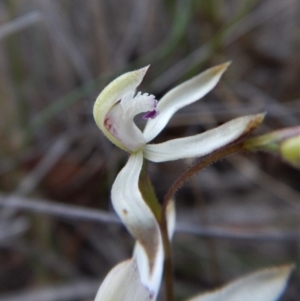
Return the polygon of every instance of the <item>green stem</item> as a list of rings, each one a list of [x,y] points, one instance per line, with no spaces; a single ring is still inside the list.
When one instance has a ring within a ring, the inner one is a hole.
[[[160,223],[159,223],[162,236],[164,252],[165,257],[164,264],[164,276],[166,295],[166,300],[169,301],[173,301],[173,265],[172,258],[171,243],[168,234],[167,222],[167,218],[166,207],[163,209]]]
[[[144,160],[142,169],[140,174],[139,183],[139,188],[142,194],[144,199],[151,210],[155,217],[158,222],[161,220],[161,216],[162,212],[161,207],[159,203],[152,184],[147,172],[147,161]]]

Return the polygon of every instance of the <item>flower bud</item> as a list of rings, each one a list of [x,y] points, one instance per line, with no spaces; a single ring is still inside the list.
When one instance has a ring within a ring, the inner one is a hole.
[[[285,161],[296,168],[300,169],[300,126],[297,126],[272,132],[264,135],[249,139],[244,142],[244,148],[251,151],[264,151],[273,153],[278,155]]]

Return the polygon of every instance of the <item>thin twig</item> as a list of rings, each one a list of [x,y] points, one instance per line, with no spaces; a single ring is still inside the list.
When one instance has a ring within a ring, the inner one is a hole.
[[[290,126],[298,124],[299,120],[299,116],[296,116],[297,112],[299,115],[299,111],[296,106],[290,107],[288,105],[289,102],[284,102],[284,104],[280,103],[277,99],[272,97],[260,89],[256,86],[252,85],[248,82],[243,82],[239,81],[234,84],[234,90],[237,94],[250,99],[257,99],[257,101],[254,105],[263,105],[264,109],[271,115],[281,117],[281,122],[286,126]],[[291,102],[289,103],[295,104],[295,102]],[[250,105],[253,107],[253,104]]]
[[[11,196],[0,195],[0,206],[29,212],[33,212],[53,216],[61,219],[74,220],[77,222],[87,222],[122,225],[120,219],[114,214],[95,209],[91,209],[83,208],[78,206],[61,204],[56,202],[39,199],[30,199],[18,196],[11,197]],[[252,232],[248,230],[241,230],[237,231],[236,228],[228,227],[222,224],[222,228],[218,226],[212,225],[198,226],[200,225],[182,223],[178,222],[176,228],[176,233],[182,233],[199,235],[205,237],[211,237],[219,239],[240,239],[260,241],[300,241],[300,236],[299,229],[292,231],[283,231],[279,229],[262,229],[258,232]]]
[[[209,225],[201,226],[189,225],[191,224],[178,223],[176,229],[176,233],[185,233],[197,235],[204,237],[217,239],[234,240],[247,240],[259,242],[277,242],[300,241],[300,228],[292,231],[286,231],[274,228],[263,228],[252,230],[241,229],[237,224],[235,227],[223,225],[221,226]]]
[[[14,193],[18,195],[27,195],[31,193],[45,176],[53,167],[61,157],[65,154],[69,147],[70,139],[65,136],[60,136],[53,144],[47,153],[33,170],[25,176]]]
[[[223,46],[228,46],[249,31],[272,18],[288,8],[286,2],[281,2],[274,7],[273,2],[269,2],[261,7],[260,7],[255,10],[244,19],[241,20],[236,23],[235,26],[229,26],[224,33],[224,37],[222,43]],[[153,90],[161,91],[167,86],[174,82],[197,65],[202,62],[211,55],[211,49],[214,44],[217,34],[211,40],[204,44],[200,47],[173,66],[164,73],[156,78],[152,84]],[[289,4],[290,3],[295,0],[289,0]]]
[[[113,57],[113,61],[117,63],[117,66],[124,66],[128,60],[128,58],[133,50],[136,48],[140,40],[140,37],[144,30],[144,23],[146,22],[148,9],[150,3],[149,0],[140,1],[136,1],[132,4],[133,8],[130,16],[129,17],[128,24],[126,28],[121,42],[118,41],[118,48],[117,46]]]
[[[32,212],[40,213],[63,218],[79,221],[83,221],[105,223],[112,223],[119,224],[120,222],[117,216],[98,210],[86,209],[78,206],[59,204],[61,203],[54,203],[50,201],[42,200],[32,200],[26,199],[22,197],[16,196],[6,196],[0,195],[0,206],[21,210]]]
[[[78,49],[70,31],[68,30],[67,26],[66,19],[56,2],[44,0],[35,0],[36,5],[40,8],[43,15],[43,20],[48,30],[48,32],[53,41],[57,44],[57,46],[65,52],[66,56],[70,61],[73,65],[82,81],[86,82],[92,78],[91,72],[85,59]]]
[[[24,233],[27,229],[28,230],[30,224],[28,219],[24,217],[18,217],[2,226],[0,232],[0,241],[1,243],[6,240],[11,239],[11,238],[19,235]]]
[[[17,18],[8,22],[7,23],[0,26],[0,41],[6,37],[10,35],[26,28],[41,21],[41,15],[38,11],[33,11],[23,16]]]
[[[265,172],[251,162],[251,161],[244,157],[237,157],[228,159],[232,165],[242,174],[247,178],[275,197],[278,198],[299,212],[300,212],[300,194],[295,190],[283,182],[276,179]]]
[[[78,280],[78,281],[71,283],[63,285],[59,285],[42,289],[33,289],[26,291],[4,295],[0,295],[0,300],[3,301],[54,301],[77,300],[81,300],[91,298],[93,298],[99,286],[100,280],[94,280],[90,281],[86,280]]]

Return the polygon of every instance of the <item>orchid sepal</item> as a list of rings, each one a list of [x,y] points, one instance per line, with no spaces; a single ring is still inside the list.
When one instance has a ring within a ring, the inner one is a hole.
[[[141,282],[151,292],[153,296],[156,296],[159,289],[162,274],[164,254],[161,234],[158,222],[152,211],[145,201],[139,188],[139,180],[143,162],[143,155],[141,151],[131,155],[127,163],[119,173],[113,185],[111,196],[113,205],[115,210],[128,230],[137,241],[134,253],[136,260]]]
[[[143,285],[140,280],[139,272],[137,267],[137,263],[135,257],[120,263],[111,270],[106,277],[102,283],[95,297],[94,301],[131,301],[136,300],[143,301],[147,301],[151,300],[152,292]]]
[[[216,86],[220,79],[222,75],[227,69],[232,62],[228,62],[213,67],[208,69],[204,71],[192,78],[180,84],[172,89],[163,96],[158,103],[157,110],[159,111],[159,115],[154,119],[148,121],[144,130],[143,134],[147,143],[156,137],[164,128],[170,119],[178,110],[195,102],[200,99],[208,93]]]
[[[264,269],[253,273],[247,276],[242,277],[228,284],[222,288],[217,290],[199,295],[185,301],[254,301],[277,301],[282,294],[287,284],[288,279],[295,265],[285,265],[283,266]]]
[[[150,66],[145,67],[134,71],[128,72],[118,77],[105,87],[102,92],[98,96],[94,105],[93,111],[93,115],[96,123],[100,129],[110,141],[120,148],[130,153],[139,149],[137,148],[133,150],[125,143],[129,141],[124,142],[121,138],[125,138],[113,134],[110,128],[114,126],[113,122],[110,122],[109,118],[109,114],[112,109],[119,103],[122,98],[126,97],[133,98],[136,89],[142,81],[149,67]],[[134,126],[133,120],[132,125]],[[143,142],[141,146],[142,148]]]
[[[112,187],[112,202],[115,210],[129,231],[136,240],[133,256],[131,259],[121,263],[111,270],[99,288],[95,301],[152,301],[156,300],[159,289],[163,271],[164,252],[161,234],[157,220],[145,201],[139,188],[139,181],[143,163],[143,156],[142,152],[137,152],[131,155],[127,163],[119,173]],[[174,202],[170,201],[167,208],[167,213],[168,233],[171,240],[175,229],[175,209]]]
[[[233,142],[247,134],[256,128],[261,123],[264,118],[265,114],[256,114],[240,117],[232,120],[216,128],[212,129],[200,134],[188,137],[180,138],[157,144],[147,144],[144,149],[144,157],[149,160],[155,162],[163,162],[195,157],[201,157],[209,154]]]

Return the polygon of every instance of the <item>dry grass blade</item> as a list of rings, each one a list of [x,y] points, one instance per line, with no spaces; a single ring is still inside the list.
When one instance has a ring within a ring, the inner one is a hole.
[[[30,225],[28,219],[23,217],[18,217],[20,218],[16,218],[12,221],[7,223],[3,226],[1,226],[0,235],[0,245],[2,241],[4,241],[9,240],[13,238],[16,238],[16,236],[19,236],[28,230]]]
[[[276,6],[274,7],[273,1],[269,1],[261,7],[254,11],[245,18],[238,22],[228,29],[228,32],[224,35],[224,39],[222,45],[227,46],[232,43],[237,39],[242,36],[249,31],[279,14],[284,10],[291,7],[285,2],[277,2]],[[212,46],[214,43],[213,39],[203,45],[183,59],[173,66],[168,70],[157,78],[152,85],[155,90],[159,91],[163,89],[163,87],[168,86],[173,83],[186,73],[192,69],[196,65],[205,61],[211,54]],[[297,1],[289,0],[289,2],[287,1],[290,5],[294,4]]]
[[[249,179],[254,182],[263,189],[271,193],[274,197],[278,198],[283,202],[284,202],[300,213],[300,195],[298,192],[282,182],[277,180],[260,169],[254,164],[245,158],[236,156],[235,158],[229,158],[230,161],[236,169]]]
[[[34,11],[11,21],[0,26],[0,41],[10,35],[14,33],[17,33],[28,27],[40,22],[42,18],[40,13],[36,11]]]
[[[60,48],[65,52],[66,57],[68,57],[81,78],[84,83],[91,78],[91,73],[83,55],[78,51],[78,48],[72,39],[72,35],[68,32],[66,23],[64,18],[59,10],[58,3],[51,1],[43,0],[35,1],[36,5],[40,8],[43,18],[43,20],[47,26],[48,32],[52,39],[57,45]]]
[[[117,224],[122,225],[118,217],[114,214],[99,210],[82,208],[74,205],[67,205],[40,199],[28,199],[23,197],[13,196],[7,197],[0,194],[0,207],[9,208],[16,210],[32,212],[53,216],[60,219],[67,220],[71,220],[79,222],[99,223],[110,224]],[[300,239],[299,230],[293,231],[283,231],[279,229],[275,229],[266,227],[266,229],[261,229],[259,233],[256,231],[251,229],[245,230],[237,229],[236,227],[224,226],[223,227],[211,225],[202,226],[195,224],[188,224],[179,222],[176,227],[176,233],[182,233],[198,235],[202,237],[209,237],[221,239],[234,239],[262,241],[296,241]]]
[[[25,291],[21,293],[17,293],[6,295],[0,295],[1,301],[53,301],[78,300],[83,300],[88,298],[92,298],[95,294],[99,286],[99,279],[91,281],[81,280],[69,284],[61,285],[50,287],[44,289],[40,289]]]
[[[78,222],[82,220],[91,222],[110,223],[115,223],[120,224],[119,219],[114,215],[98,210],[91,210],[70,205],[65,205],[57,203],[47,201],[43,200],[36,200],[26,199],[22,197],[16,196],[12,196],[6,197],[4,196],[0,196],[0,206],[2,206],[16,210],[25,210],[30,212],[34,212],[41,213],[78,221]]]
[[[68,150],[70,141],[68,137],[62,136],[55,141],[52,146],[46,154],[33,170],[25,176],[14,193],[17,195],[22,195],[24,196],[30,194],[37,186],[40,182],[51,169],[58,161]]]

